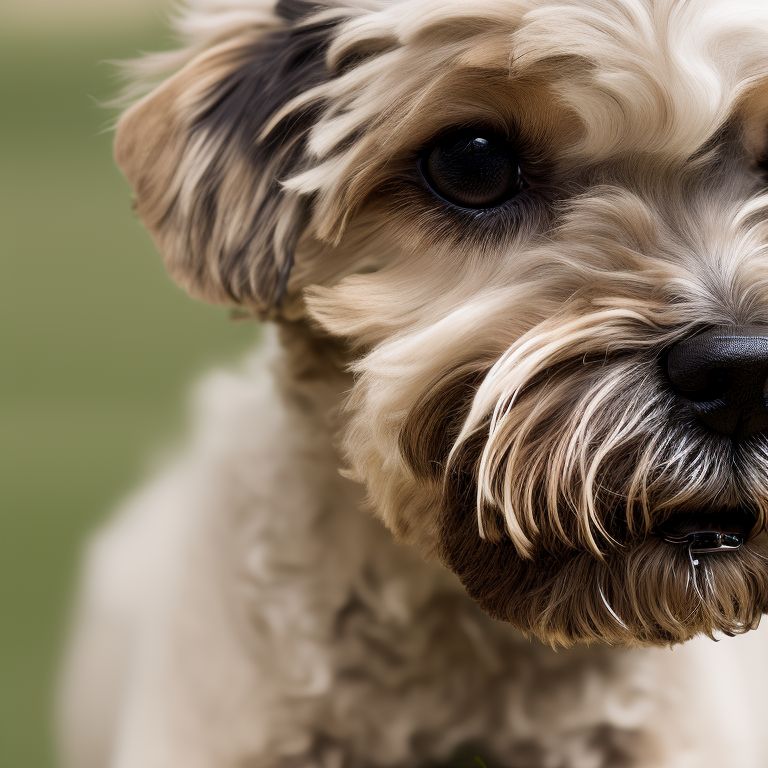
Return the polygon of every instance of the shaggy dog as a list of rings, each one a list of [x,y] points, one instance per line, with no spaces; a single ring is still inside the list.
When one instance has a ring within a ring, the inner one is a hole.
[[[103,531],[93,544],[66,685],[62,750],[74,768],[339,768],[459,766],[464,758],[507,768],[694,767],[764,768],[768,761],[764,702],[768,665],[760,634],[710,641],[754,629],[768,604],[768,409],[768,184],[762,161],[768,149],[768,5],[762,0],[198,0],[182,15],[180,51],[140,62],[136,100],[119,121],[115,156],[135,191],[136,207],[175,279],[196,297],[231,304],[270,322],[265,349],[239,372],[215,374],[201,392],[201,422],[193,445]]]

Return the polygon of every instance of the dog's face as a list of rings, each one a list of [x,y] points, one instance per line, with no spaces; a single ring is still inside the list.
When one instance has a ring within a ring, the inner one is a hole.
[[[762,0],[341,0],[327,3],[206,0],[184,20],[189,46],[168,64],[176,72],[123,116],[118,133],[117,157],[137,192],[137,206],[177,279],[198,296],[247,306],[281,319],[305,317],[348,344],[355,378],[343,434],[350,467],[366,486],[377,512],[399,538],[446,562],[486,611],[556,645],[592,639],[624,644],[680,642],[698,633],[739,633],[753,626],[768,606],[768,438],[764,437],[766,359],[756,326],[768,325],[768,182],[761,166],[768,137],[768,8]],[[705,541],[745,543],[734,551],[697,552]]]

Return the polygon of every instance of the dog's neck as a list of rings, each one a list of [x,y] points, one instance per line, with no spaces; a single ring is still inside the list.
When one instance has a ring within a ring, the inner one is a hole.
[[[305,320],[282,322],[275,325],[275,340],[278,351],[272,356],[274,372],[283,390],[289,397],[300,392],[300,400],[307,404],[308,398],[327,413],[329,406],[338,413],[345,395],[352,383],[352,377],[347,368],[351,357],[349,351],[343,343],[329,336]]]
[[[324,334],[307,322],[280,323],[268,330],[266,341],[268,366],[275,385],[272,391],[281,402],[285,430],[291,432],[300,450],[287,451],[291,466],[285,471],[293,473],[309,501],[304,509],[291,511],[293,515],[316,520],[305,529],[309,537],[327,536],[329,547],[343,547],[345,541],[354,540],[353,550],[361,550],[367,541],[367,552],[378,552],[381,569],[391,573],[380,578],[402,578],[406,572],[418,572],[415,582],[430,582],[436,588],[459,595],[462,601],[468,600],[454,575],[437,562],[426,562],[411,548],[397,543],[375,515],[364,488],[344,471],[347,465],[342,447],[343,434],[348,416],[344,408],[353,383],[353,375],[348,369],[351,354],[344,344]],[[344,557],[347,564],[359,557],[357,553],[349,552]],[[286,434],[272,436],[274,441],[285,441]],[[366,568],[375,567],[369,558]]]

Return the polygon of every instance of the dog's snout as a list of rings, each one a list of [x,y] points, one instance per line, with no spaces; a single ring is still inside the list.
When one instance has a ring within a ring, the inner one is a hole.
[[[768,430],[768,405],[766,389],[768,385],[768,326],[760,327],[739,327],[714,329],[677,343],[666,354],[666,368],[669,380],[676,395],[684,401],[703,425],[718,433],[739,439]]]

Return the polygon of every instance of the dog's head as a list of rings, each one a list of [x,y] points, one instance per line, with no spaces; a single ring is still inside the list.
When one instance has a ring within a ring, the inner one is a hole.
[[[768,607],[768,448],[765,385],[768,372],[768,199],[768,181],[761,165],[768,138],[768,6],[761,0],[435,0],[200,0],[182,21],[187,47],[148,70],[174,72],[125,114],[118,129],[117,158],[136,191],[138,209],[176,278],[195,295],[249,307],[279,320],[305,316],[348,345],[355,378],[344,437],[350,468],[365,483],[378,514],[399,538],[446,562],[486,611],[550,642],[667,643],[704,633],[746,631]]]

